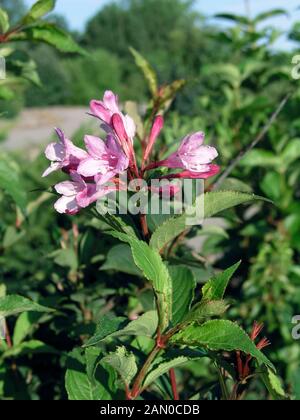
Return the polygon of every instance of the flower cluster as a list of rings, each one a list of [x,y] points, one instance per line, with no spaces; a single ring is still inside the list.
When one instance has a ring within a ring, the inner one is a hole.
[[[59,213],[76,214],[81,208],[85,208],[111,192],[120,189],[119,175],[127,171],[130,179],[143,179],[145,173],[156,168],[163,167],[180,170],[161,177],[166,179],[187,178],[198,178],[205,179],[218,174],[219,166],[212,164],[218,155],[216,148],[204,145],[204,133],[200,132],[189,135],[183,139],[177,151],[164,160],[157,162],[149,162],[157,139],[164,125],[163,117],[159,115],[155,117],[150,131],[146,136],[141,168],[138,166],[134,148],[134,141],[136,134],[136,127],[132,118],[128,115],[124,115],[120,109],[118,98],[112,91],[106,91],[102,101],[92,100],[90,104],[91,115],[101,121],[101,127],[106,134],[104,140],[87,134],[84,139],[86,150],[76,147],[65,135],[60,129],[56,129],[58,141],[49,145],[45,152],[46,156],[51,162],[50,167],[44,172],[43,176],[47,176],[54,171],[61,170],[70,175],[70,180],[56,184],[55,189],[61,197],[55,204],[55,208]]]

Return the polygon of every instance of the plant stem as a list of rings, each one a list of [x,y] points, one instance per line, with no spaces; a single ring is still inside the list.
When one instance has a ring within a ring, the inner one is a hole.
[[[179,395],[177,388],[176,377],[175,371],[174,369],[170,369],[169,373],[171,384],[173,396],[174,400],[176,401],[180,400]]]
[[[138,397],[142,391],[142,385],[149,368],[156,357],[161,350],[161,349],[158,344],[156,344],[148,356],[142,368],[137,376],[133,385],[132,391],[131,394],[131,398],[134,399]]]

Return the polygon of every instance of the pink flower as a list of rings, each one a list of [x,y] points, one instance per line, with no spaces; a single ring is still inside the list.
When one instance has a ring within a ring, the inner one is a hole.
[[[95,202],[100,198],[107,194],[116,189],[116,187],[107,187],[101,188],[96,184],[92,184],[86,183],[80,175],[75,171],[71,171],[70,174],[72,181],[65,181],[60,183],[55,186],[55,190],[63,196],[56,202],[54,206],[57,211],[62,214],[65,213],[71,215],[77,214],[81,208],[86,208],[91,204]]]
[[[219,171],[219,167],[210,163],[218,156],[218,152],[214,147],[203,145],[205,136],[203,132],[197,132],[184,138],[178,150],[163,161],[152,163],[145,169],[148,170],[164,166],[164,167],[185,170],[181,173],[174,176],[167,176],[166,178],[176,177],[179,178],[207,178],[214,175]]]
[[[62,169],[67,172],[72,170],[76,170],[81,160],[85,159],[87,157],[87,153],[83,150],[75,146],[72,141],[66,138],[62,130],[55,128],[56,132],[58,136],[58,142],[49,144],[46,149],[45,154],[47,158],[51,161],[50,167],[44,172],[43,177],[47,176],[51,173],[60,169]]]
[[[203,145],[205,137],[205,134],[201,132],[197,132],[184,138],[178,150],[173,154],[166,159],[167,160],[162,161],[160,166],[165,166],[169,168],[181,168],[187,170],[191,172],[202,173],[209,171],[209,165],[212,161],[218,157],[218,152],[214,147]]]
[[[99,138],[92,136],[85,136],[85,142],[88,153],[87,157],[81,161],[77,169],[78,173],[84,177],[97,177],[96,182],[101,185],[102,185],[114,177],[127,169],[129,164],[129,160],[118,143],[114,135],[108,134],[106,142],[105,142]]]
[[[112,116],[117,113],[122,119],[127,135],[132,141],[135,136],[136,132],[136,128],[135,124],[133,120],[130,116],[123,114],[120,110],[118,96],[111,91],[106,91],[102,101],[96,100],[92,100],[90,103],[90,107],[92,115],[100,119],[107,125],[112,129]]]

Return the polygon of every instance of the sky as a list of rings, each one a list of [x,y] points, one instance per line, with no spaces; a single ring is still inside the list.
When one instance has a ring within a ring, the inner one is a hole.
[[[65,16],[72,29],[83,30],[86,23],[92,16],[106,4],[111,0],[57,0],[56,12]],[[273,18],[270,22],[281,30],[285,30],[291,27],[292,23],[300,19],[300,10],[296,10],[300,5],[300,0],[249,0],[252,15],[275,8],[284,8],[289,11],[290,17],[284,17]],[[217,13],[226,12],[241,14],[245,14],[245,0],[195,0],[195,8],[207,16],[212,16]],[[277,43],[277,48],[285,49],[291,47],[291,43],[286,40],[284,36]],[[30,6],[37,0],[24,0]]]

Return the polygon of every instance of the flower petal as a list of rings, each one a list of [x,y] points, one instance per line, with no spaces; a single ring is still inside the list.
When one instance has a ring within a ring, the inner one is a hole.
[[[54,207],[58,213],[74,215],[74,214],[78,213],[79,209],[75,196],[71,197],[62,196],[54,205]]]
[[[63,144],[59,142],[55,142],[48,145],[45,151],[45,154],[48,160],[53,161],[59,162],[63,161],[66,155],[66,153],[65,148]]]
[[[54,187],[57,192],[58,193],[64,196],[69,197],[75,196],[84,189],[84,185],[81,184],[76,182],[69,181],[65,181],[58,184]]]
[[[88,151],[89,155],[96,159],[103,159],[103,157],[107,155],[107,149],[105,144],[104,141],[97,137],[89,135],[86,135],[84,139],[85,144]]]
[[[90,107],[92,115],[100,119],[107,124],[110,124],[111,120],[112,114],[105,106],[102,101],[92,100],[90,103]]]
[[[104,94],[103,102],[106,108],[113,113],[120,113],[118,101],[118,96],[113,93],[114,92],[107,90]]]
[[[49,168],[45,170],[45,171],[42,176],[42,177],[46,177],[52,173],[62,168],[63,166],[61,162],[52,162]]]
[[[86,160],[81,161],[78,167],[77,172],[81,175],[85,177],[91,177],[96,176],[96,175],[101,173],[102,174],[107,172],[108,170],[108,163],[100,160],[91,158],[84,159]]]

